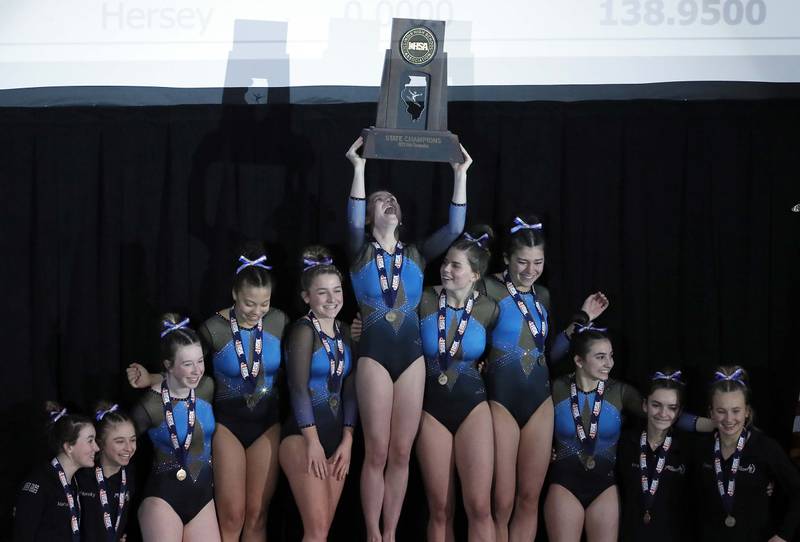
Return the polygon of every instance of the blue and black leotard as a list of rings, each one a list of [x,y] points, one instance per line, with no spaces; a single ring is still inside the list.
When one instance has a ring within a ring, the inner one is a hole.
[[[143,398],[133,409],[132,414],[138,433],[147,432],[153,444],[154,452],[153,464],[142,498],[157,497],[167,502],[186,525],[213,499],[213,481],[211,459],[211,445],[215,424],[211,402],[214,391],[214,382],[205,375],[196,389],[195,422],[192,441],[186,457],[187,478],[181,481],[177,479],[176,475],[181,466],[174,454],[169,431],[165,419],[161,394],[153,389],[148,389]],[[187,435],[188,398],[182,399],[172,398],[173,415],[179,443],[184,444]]]
[[[365,230],[365,200],[350,197],[348,206],[350,269],[352,283],[360,309],[363,326],[358,348],[358,356],[372,358],[385,367],[393,381],[397,380],[407,367],[422,355],[417,310],[423,290],[423,273],[427,261],[443,253],[463,230],[467,206],[451,203],[448,224],[441,228],[418,247],[414,245],[404,245],[404,259],[400,275],[400,282],[394,307],[387,307],[383,297],[375,257],[376,249],[367,238]],[[391,283],[395,257],[387,254],[385,260],[389,283]]]
[[[497,318],[498,310],[496,303],[487,296],[479,295],[475,302],[461,345],[446,370],[447,382],[443,386],[438,380],[441,373],[438,344],[438,322],[439,294],[432,288],[425,288],[420,305],[420,327],[423,350],[426,366],[426,375],[423,410],[432,416],[443,425],[454,435],[462,423],[477,405],[487,400],[486,392],[483,379],[477,367],[485,353],[488,341],[488,336]],[[457,309],[447,305],[446,312],[446,343],[449,349],[465,308]]]
[[[556,337],[549,356],[539,349],[525,319],[502,280],[494,276],[485,277],[479,288],[498,303],[499,317],[491,335],[491,349],[489,353],[485,377],[489,399],[505,407],[515,419],[520,428],[524,427],[535,411],[551,394],[548,361],[563,358],[569,347],[569,341],[565,333],[559,333]],[[550,295],[545,287],[535,284],[532,292],[519,292],[539,330],[544,329],[546,341],[549,334],[548,316],[550,307]],[[536,301],[543,311],[541,316],[536,307]]]
[[[304,317],[293,324],[287,334],[286,347],[286,366],[292,409],[282,429],[282,437],[301,434],[301,428],[316,426],[318,436],[327,457],[332,455],[341,442],[345,426],[354,427],[357,421],[357,411],[353,359],[351,353],[349,328],[344,324],[339,324],[344,340],[344,365],[341,379],[330,379],[335,387],[329,387],[330,361],[317,332],[308,318]],[[337,349],[335,338],[326,336],[326,340],[334,353]]]
[[[571,413],[570,384],[573,375],[566,375],[553,382],[553,398],[555,413],[554,436],[554,457],[548,473],[551,483],[557,483],[571,492],[587,508],[604,490],[616,484],[615,475],[616,451],[621,429],[623,414],[644,418],[641,395],[635,388],[625,383],[610,379],[606,381],[604,398],[600,413],[594,455],[595,467],[591,469],[587,467],[587,459],[576,434],[575,422]],[[580,408],[583,426],[588,428],[590,423],[590,412],[596,396],[596,389],[586,392],[577,387],[578,404]],[[690,414],[682,414],[678,422],[678,427],[686,430],[695,431],[697,417]]]
[[[198,330],[207,353],[206,359],[211,359],[215,383],[214,414],[217,422],[231,431],[246,449],[266,431],[279,421],[279,407],[277,377],[281,361],[281,339],[288,320],[287,316],[278,309],[270,308],[262,320],[262,364],[254,386],[242,377],[229,320],[217,313],[201,325]],[[252,368],[257,328],[240,328],[248,369]]]

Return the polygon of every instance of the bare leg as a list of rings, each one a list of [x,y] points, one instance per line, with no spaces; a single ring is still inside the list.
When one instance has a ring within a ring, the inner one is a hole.
[[[495,454],[494,471],[493,513],[494,519],[496,542],[508,542],[509,526],[514,506],[516,491],[516,476],[517,452],[519,444],[520,432],[517,422],[505,407],[494,401],[490,401],[494,436],[494,448]]]
[[[212,500],[183,528],[183,542],[218,542],[221,540],[219,530],[214,501]]]
[[[275,490],[279,473],[278,462],[278,453],[280,430],[279,424],[274,424],[267,432],[262,435],[246,449],[247,472],[246,481],[246,504],[245,519],[242,537],[242,542],[265,542],[267,538],[266,533],[266,523],[269,504]]]
[[[393,398],[393,384],[386,369],[373,359],[364,357],[359,359],[356,374],[356,389],[365,442],[365,457],[361,475],[361,498],[367,533],[367,542],[381,542],[380,522],[381,510],[384,499],[384,476],[389,448]]]
[[[304,533],[303,542],[322,542],[326,541],[332,520],[331,509],[329,501],[329,479],[322,480],[307,472],[306,457],[307,453],[304,438],[297,435],[293,435],[286,438],[281,442],[279,452],[280,463],[289,481],[291,489],[302,519]]]
[[[549,397],[534,413],[523,428],[520,435],[517,469],[518,483],[515,510],[510,529],[510,542],[529,542],[534,540],[538,525],[539,500],[546,473],[550,462],[554,420],[553,400]]]
[[[613,542],[617,541],[619,526],[619,500],[617,486],[612,486],[599,495],[590,505],[586,510],[586,524],[587,542]]]
[[[238,542],[244,524],[246,495],[245,489],[246,477],[246,457],[244,448],[239,441],[228,428],[218,422],[212,442],[212,457],[214,476],[214,490],[218,508],[220,532],[224,542]]]
[[[491,413],[487,402],[483,402],[474,408],[458,429],[454,440],[455,460],[461,483],[465,509],[469,523],[468,538],[469,542],[494,542],[495,535],[491,509],[491,495],[493,468],[493,456],[494,446]]]
[[[391,430],[387,465],[384,480],[385,484],[383,504],[383,542],[394,542],[397,527],[407,487],[410,457],[415,437],[419,428],[424,390],[425,372],[424,360],[420,357],[406,369],[394,384],[394,401],[392,407]]]
[[[157,497],[147,497],[142,502],[139,508],[138,515],[142,536],[144,542],[181,542],[183,537],[183,524],[180,518],[170,505],[162,499]]]
[[[427,497],[429,510],[429,518],[427,528],[427,542],[449,542],[453,540],[452,521],[454,510],[454,502],[455,484],[454,467],[455,457],[453,451],[453,437],[446,428],[428,413],[423,412],[416,449]]]
[[[554,542],[580,542],[583,529],[585,513],[584,508],[575,496],[560,484],[551,484],[545,502],[545,520],[549,541]]]

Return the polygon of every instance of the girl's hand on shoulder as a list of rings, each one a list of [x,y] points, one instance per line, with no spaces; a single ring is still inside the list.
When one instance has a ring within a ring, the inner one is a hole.
[[[126,376],[130,386],[136,389],[141,389],[150,387],[154,383],[150,380],[152,376],[143,365],[133,362],[126,368]]]
[[[609,305],[609,300],[603,293],[599,291],[588,296],[584,302],[581,308],[589,317],[590,321],[594,321],[606,310]]]

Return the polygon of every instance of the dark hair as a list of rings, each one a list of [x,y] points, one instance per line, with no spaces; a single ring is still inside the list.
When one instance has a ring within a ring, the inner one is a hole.
[[[572,355],[584,358],[588,355],[592,345],[595,341],[606,340],[610,341],[610,337],[603,331],[593,328],[588,328],[579,332],[576,328],[571,340],[571,347]]]
[[[492,228],[484,224],[480,224],[472,227],[453,242],[450,248],[453,248],[465,252],[472,271],[478,273],[481,277],[486,273],[491,257],[490,246],[494,238],[494,234]],[[486,234],[487,239],[478,242],[479,239]]]
[[[301,277],[301,286],[303,291],[308,291],[316,277],[323,274],[336,274],[342,281],[342,275],[336,266],[332,264],[322,263],[309,267],[305,262],[322,262],[329,259],[332,263],[332,257],[330,251],[325,247],[318,245],[312,245],[305,248],[302,253],[302,260],[304,267]]]
[[[133,424],[133,420],[115,404],[108,401],[100,401],[95,405],[94,410],[96,434],[96,442],[103,443],[108,433],[116,426],[123,423],[129,423]]]
[[[239,292],[246,286],[250,286],[260,288],[271,288],[273,283],[272,275],[268,269],[252,265],[243,268],[234,275],[233,288],[234,292]],[[240,256],[252,261],[267,255],[262,243],[257,241],[248,241],[240,247]],[[237,260],[236,268],[239,269],[242,264],[242,261]]]
[[[47,401],[44,408],[48,418],[46,429],[47,444],[50,452],[56,455],[62,452],[64,444],[75,445],[79,436],[81,430],[86,426],[92,426],[92,421],[83,415],[67,413],[62,414],[63,407],[58,403],[54,401]]]
[[[545,243],[545,238],[542,229],[531,229],[523,228],[513,233],[508,232],[505,237],[504,253],[507,258],[510,258],[514,252],[521,248],[541,247],[544,251]],[[535,215],[529,214],[519,216],[520,219],[529,225],[540,224],[540,219]],[[513,223],[509,228],[513,227]]]
[[[189,346],[200,342],[199,336],[194,330],[189,327],[181,327],[163,335],[160,341],[160,349],[161,359],[167,361],[174,362],[175,355],[178,349],[185,346]],[[164,313],[160,319],[160,333],[164,333],[166,325],[176,325],[184,319],[178,313]],[[171,367],[170,363],[167,367]]]
[[[646,399],[656,391],[661,389],[674,390],[677,396],[679,406],[683,405],[683,401],[685,392],[685,385],[682,381],[666,378],[659,378],[654,375],[650,382],[649,389],[647,393]],[[665,375],[671,375],[677,371],[670,367],[665,367],[656,372]]]

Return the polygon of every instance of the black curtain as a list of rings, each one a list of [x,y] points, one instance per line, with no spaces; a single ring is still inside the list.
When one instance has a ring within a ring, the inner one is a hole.
[[[351,167],[343,156],[351,141],[374,120],[375,104],[231,107],[209,106],[122,108],[0,109],[0,188],[4,324],[0,327],[3,436],[1,518],[7,523],[17,483],[40,453],[41,404],[49,397],[86,410],[98,398],[118,398],[128,404],[137,397],[124,385],[124,368],[130,361],[155,362],[157,317],[167,309],[188,313],[196,324],[228,303],[238,243],[254,237],[266,241],[279,280],[272,301],[295,317],[300,313],[297,283],[299,250],[313,241],[332,246],[342,267]],[[537,212],[543,220],[548,241],[545,282],[554,297],[554,325],[561,325],[588,293],[601,288],[612,301],[604,320],[613,334],[618,377],[640,385],[651,371],[666,364],[682,367],[690,379],[690,407],[705,411],[705,384],[717,363],[741,363],[752,372],[757,423],[785,445],[789,437],[797,388],[798,280],[800,216],[789,211],[800,199],[798,139],[800,100],[747,102],[453,103],[450,107],[450,129],[459,136],[476,161],[469,172],[468,221],[504,228],[517,213]],[[368,190],[385,187],[396,193],[403,207],[406,239],[421,238],[445,221],[453,181],[449,165],[370,162],[367,167]],[[401,540],[421,537],[425,513],[424,494],[414,473],[401,528]],[[334,531],[351,541],[353,525],[361,525],[356,476],[352,475]],[[283,483],[271,517],[291,508],[291,495]],[[293,528],[281,526],[277,536],[294,539],[296,516]],[[438,261],[427,272],[430,284],[437,281]],[[355,312],[351,296],[345,317]]]

